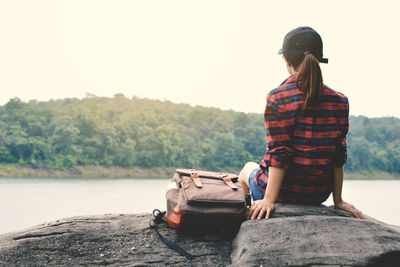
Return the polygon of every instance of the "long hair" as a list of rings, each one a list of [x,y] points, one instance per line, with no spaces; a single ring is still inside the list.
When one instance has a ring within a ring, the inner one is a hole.
[[[303,109],[306,109],[310,107],[315,107],[318,105],[320,97],[322,93],[323,86],[323,82],[322,73],[319,65],[319,61],[308,51],[304,53],[305,55],[303,60],[298,67],[298,72],[297,77],[296,86],[305,93],[305,99]]]

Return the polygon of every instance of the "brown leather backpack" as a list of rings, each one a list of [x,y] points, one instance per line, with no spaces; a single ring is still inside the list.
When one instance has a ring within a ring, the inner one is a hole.
[[[247,210],[245,202],[245,196],[236,174],[212,172],[208,171],[198,171],[191,169],[177,169],[172,180],[172,186],[169,186],[166,196],[167,202],[166,220],[170,227],[177,229],[202,229],[209,228],[213,229],[224,228],[233,228],[239,226],[241,222],[245,219],[245,214]]]

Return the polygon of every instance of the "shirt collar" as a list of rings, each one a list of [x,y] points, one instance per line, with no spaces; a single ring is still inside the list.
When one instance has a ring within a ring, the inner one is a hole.
[[[292,75],[287,79],[286,84],[289,84],[296,83],[297,79],[297,73]]]
[[[282,82],[280,86],[285,85],[291,84],[295,84],[297,80],[297,74],[294,74],[290,76]]]

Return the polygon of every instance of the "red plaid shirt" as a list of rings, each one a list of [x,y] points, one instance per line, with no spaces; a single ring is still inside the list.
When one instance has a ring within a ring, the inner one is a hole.
[[[333,188],[333,166],[344,166],[347,156],[346,135],[348,131],[348,126],[349,107],[347,98],[342,94],[335,91],[324,85],[319,105],[314,108],[303,110],[304,94],[296,85],[297,75],[292,75],[279,86],[268,94],[265,112],[265,124],[267,135],[266,153],[255,176],[255,182],[264,192],[268,182],[268,167],[272,166],[287,169],[277,201],[282,202],[317,204],[324,202],[329,196]]]

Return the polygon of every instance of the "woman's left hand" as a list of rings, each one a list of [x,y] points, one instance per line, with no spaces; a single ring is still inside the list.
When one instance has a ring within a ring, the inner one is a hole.
[[[339,201],[333,205],[335,206],[333,207],[352,213],[354,217],[358,218],[359,219],[365,219],[365,218],[361,211],[355,208],[354,205],[351,204],[342,200],[343,201]]]
[[[265,199],[254,201],[252,204],[250,209],[249,210],[248,218],[251,219],[261,219],[265,214],[265,219],[269,219],[270,215],[273,210],[275,210],[275,205],[273,201],[268,200],[264,198]]]

